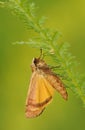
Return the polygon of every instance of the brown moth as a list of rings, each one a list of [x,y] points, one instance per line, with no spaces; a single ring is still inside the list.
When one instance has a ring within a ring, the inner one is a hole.
[[[39,116],[43,111],[45,108],[51,101],[55,90],[57,90],[64,99],[66,100],[68,99],[68,95],[66,89],[63,84],[59,77],[55,74],[52,71],[49,67],[45,62],[45,61],[40,58],[33,58],[32,64],[31,66],[32,70],[32,74],[30,82],[29,89],[27,96],[26,103],[26,112],[25,110],[26,117],[31,118]]]

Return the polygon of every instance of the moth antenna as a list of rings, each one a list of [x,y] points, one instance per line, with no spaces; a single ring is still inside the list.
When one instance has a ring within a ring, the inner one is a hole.
[[[46,51],[44,54],[42,49],[41,47],[40,51],[40,55],[38,59],[42,59],[43,60],[46,55],[47,57],[47,55]]]
[[[40,55],[38,59],[41,59],[42,55],[42,49],[40,49]]]
[[[38,59],[44,59],[44,54],[42,50],[42,47],[40,50],[40,55]]]
[[[41,58],[43,54],[42,49],[41,47],[40,52],[40,58]]]

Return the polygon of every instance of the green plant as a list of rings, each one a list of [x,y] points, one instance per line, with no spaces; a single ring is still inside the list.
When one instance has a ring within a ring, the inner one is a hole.
[[[58,31],[49,29],[50,28],[46,28],[44,25],[46,19],[45,17],[37,18],[36,13],[35,15],[36,8],[34,3],[31,3],[27,0],[7,0],[9,1],[1,2],[0,1],[0,6],[5,7],[11,10],[11,12],[15,14],[21,19],[22,19],[25,24],[28,30],[29,29],[37,33],[36,37],[33,37],[27,41],[18,41],[14,43],[17,44],[27,44],[31,46],[32,47],[38,48],[43,50],[46,55],[50,56],[53,61],[55,65],[60,66],[59,68],[55,68],[54,72],[60,75],[61,80],[62,80],[66,87],[70,88],[74,93],[75,94],[79,96],[82,100],[85,105],[85,83],[84,78],[85,80],[85,75],[83,74],[82,76],[80,73],[76,72],[75,68],[78,63],[75,61],[75,57],[70,53],[69,52],[69,44],[65,42],[61,43],[58,42],[58,37],[59,39],[60,34]]]

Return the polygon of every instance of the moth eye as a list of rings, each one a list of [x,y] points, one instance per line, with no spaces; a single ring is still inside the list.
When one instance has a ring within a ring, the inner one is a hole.
[[[38,59],[34,58],[34,64],[37,64],[37,60]]]

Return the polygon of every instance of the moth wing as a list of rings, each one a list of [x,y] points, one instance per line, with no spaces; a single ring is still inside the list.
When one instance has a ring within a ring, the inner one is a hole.
[[[29,89],[26,101],[26,117],[31,118],[31,117],[35,117],[41,114],[45,108],[51,100],[54,92],[54,89],[51,85],[46,79],[44,75],[37,73],[37,71],[35,72],[33,72],[30,83],[29,88]]]
[[[58,76],[53,73],[47,73],[47,74],[46,78],[53,87],[60,93],[62,97],[66,100],[68,99],[68,95],[65,87],[64,86],[64,85]]]

